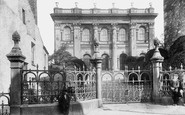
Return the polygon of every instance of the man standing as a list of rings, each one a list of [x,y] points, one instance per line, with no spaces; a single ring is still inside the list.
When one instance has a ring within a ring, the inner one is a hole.
[[[70,102],[71,99],[67,89],[64,89],[59,97],[58,102],[59,106],[58,104],[59,110],[59,111],[65,115],[68,115],[69,114]]]

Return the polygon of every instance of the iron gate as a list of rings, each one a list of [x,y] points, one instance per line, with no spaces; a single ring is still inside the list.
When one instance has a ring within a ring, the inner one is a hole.
[[[102,75],[102,97],[103,103],[119,103],[136,102],[148,102],[151,100],[152,86],[151,76],[150,76],[149,72],[126,72],[122,71],[124,72],[104,72]]]

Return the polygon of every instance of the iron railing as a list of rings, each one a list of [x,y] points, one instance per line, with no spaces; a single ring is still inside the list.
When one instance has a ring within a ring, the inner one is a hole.
[[[94,99],[96,98],[96,76],[95,72],[91,71],[56,71],[40,70],[36,69],[38,70],[22,70],[22,104],[36,104],[51,103],[58,102],[59,95],[66,89],[71,97],[71,101],[80,101]]]
[[[1,100],[0,109],[0,115],[10,115],[10,100],[9,93],[2,93],[4,92],[0,93],[0,102]]]
[[[180,68],[181,69],[174,68],[173,70],[171,66],[170,66],[168,70],[161,70],[160,73],[160,95],[161,97],[166,96],[172,96],[172,90],[171,88],[173,83],[174,77],[175,75],[177,78],[177,82],[181,84],[183,89],[183,92],[185,92],[185,80],[184,82],[185,78],[185,68],[184,70],[182,64]]]

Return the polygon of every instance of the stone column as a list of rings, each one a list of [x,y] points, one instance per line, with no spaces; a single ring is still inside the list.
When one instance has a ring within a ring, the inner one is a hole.
[[[81,40],[80,35],[80,24],[76,23],[73,24],[74,30],[73,28],[74,31],[73,32],[74,38],[73,36],[74,41],[74,45],[73,49],[74,47],[73,51],[73,55],[77,57],[77,58],[81,58],[81,54],[80,56],[81,53],[78,52],[81,51],[81,47],[80,44]]]
[[[12,38],[14,42],[14,46],[9,54],[7,54],[7,57],[10,62],[11,73],[11,77],[10,94],[10,111],[11,115],[21,115],[21,107],[20,109],[21,103],[21,70],[23,66],[23,63],[25,59],[25,56],[23,56],[21,50],[19,46],[20,37],[17,31],[12,35]]]
[[[153,67],[153,85],[152,98],[155,103],[159,103],[160,101],[159,93],[159,89],[160,83],[159,85],[160,81],[159,82],[160,78],[161,63],[162,63],[164,58],[162,57],[160,53],[158,48],[159,44],[160,43],[158,43],[155,41],[154,40],[155,50],[153,56],[151,59]]]
[[[148,49],[150,50],[154,48],[153,44],[154,36],[155,36],[154,33],[155,35],[154,30],[154,23],[149,23],[149,37],[148,35],[149,39],[148,44],[149,42]]]
[[[54,31],[54,51],[57,51],[60,47],[61,40],[63,39],[61,34],[62,34],[60,27],[60,24],[59,23],[55,23],[54,28],[55,28]]]
[[[112,65],[112,70],[117,70],[117,48],[116,44],[117,38],[117,24],[112,24],[112,34],[113,32],[112,37],[112,64],[111,67]]]
[[[130,43],[129,41],[130,45],[130,55],[132,56],[136,56],[137,49],[136,42],[136,23],[131,23],[130,26]]]
[[[94,44],[95,50],[95,51],[92,59],[90,60],[93,65],[96,69],[96,96],[99,101],[99,107],[103,106],[102,105],[102,90],[101,77],[102,65],[102,61],[101,57],[99,57],[98,53],[99,53],[98,49],[99,45],[100,44],[96,43]]]
[[[99,42],[99,38],[98,27],[99,24],[95,23],[93,24],[94,36],[94,41]]]

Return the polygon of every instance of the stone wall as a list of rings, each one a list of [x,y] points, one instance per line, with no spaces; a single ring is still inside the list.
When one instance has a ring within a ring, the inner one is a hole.
[[[63,114],[59,112],[58,103],[53,103],[55,104],[46,104],[30,105],[23,105],[21,106],[21,110],[23,115],[61,115]],[[85,101],[72,103],[70,105],[69,115],[85,115],[94,110],[98,108],[99,107],[98,103],[98,99],[94,99],[94,100]]]
[[[6,55],[7,54],[11,51],[11,49],[13,46],[12,34],[16,31],[20,34],[20,47],[24,56],[26,56],[26,58],[25,62],[28,63],[28,69],[36,69],[36,65],[37,64],[39,65],[39,69],[43,69],[45,65],[47,68],[47,64],[44,58],[47,58],[47,52],[44,50],[43,45],[44,47],[43,42],[39,32],[39,30],[35,23],[34,15],[33,14],[29,4],[27,0],[1,0],[0,5],[0,53],[1,51],[0,58],[0,80],[4,82],[0,82],[0,92],[5,91],[3,92],[7,92],[9,91],[10,79],[10,63],[7,58]],[[31,43],[35,43],[35,56],[34,65],[32,65],[31,60]],[[22,9],[26,10],[25,11],[25,13],[26,21],[25,19],[26,24],[23,23],[22,18]]]

